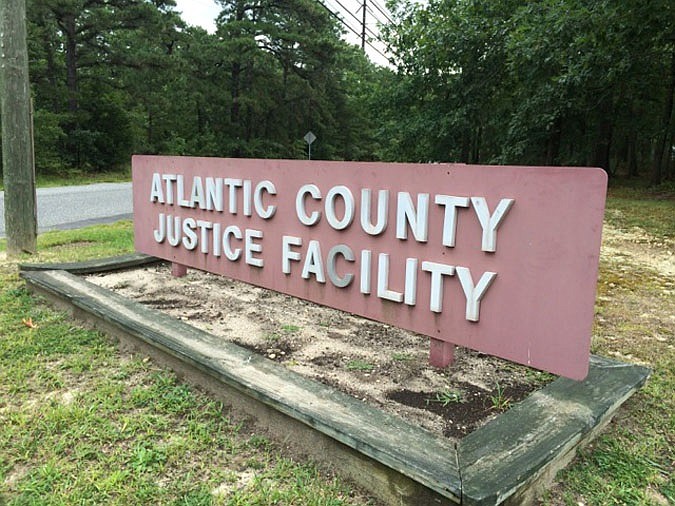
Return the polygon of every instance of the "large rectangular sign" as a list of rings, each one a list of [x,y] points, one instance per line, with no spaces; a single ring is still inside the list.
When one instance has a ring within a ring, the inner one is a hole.
[[[578,380],[587,375],[607,178],[603,170],[590,168],[475,166],[459,164],[408,164],[133,156],[135,249],[176,263],[219,274],[425,334],[435,342],[453,343]]]

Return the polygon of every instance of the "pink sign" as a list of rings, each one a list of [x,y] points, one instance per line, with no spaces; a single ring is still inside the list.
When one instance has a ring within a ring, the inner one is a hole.
[[[133,180],[135,241],[137,250],[178,264],[220,274],[424,334],[431,338],[433,362],[441,364],[450,360],[452,345],[460,345],[575,379],[583,379],[587,375],[606,188],[605,171],[591,168],[476,166],[457,164],[406,164],[133,156]]]

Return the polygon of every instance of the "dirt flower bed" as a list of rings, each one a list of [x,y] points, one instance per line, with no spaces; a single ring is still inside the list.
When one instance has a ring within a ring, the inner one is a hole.
[[[329,385],[438,434],[455,439],[463,437],[549,381],[553,376],[463,348],[457,348],[455,363],[448,369],[438,369],[428,365],[429,339],[423,336],[227,278],[190,269],[185,278],[172,278],[168,264],[140,269],[89,276],[89,281],[168,314],[277,362],[296,372]]]

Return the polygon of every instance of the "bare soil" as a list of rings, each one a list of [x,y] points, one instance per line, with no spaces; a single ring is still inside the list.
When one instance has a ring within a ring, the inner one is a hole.
[[[455,439],[465,436],[551,379],[550,375],[467,349],[457,348],[453,365],[445,370],[429,366],[429,341],[427,337],[220,276],[191,269],[185,278],[172,278],[169,265],[156,265],[140,269],[89,276],[89,281],[168,314],[266,357],[306,376],[331,386],[442,436]]]

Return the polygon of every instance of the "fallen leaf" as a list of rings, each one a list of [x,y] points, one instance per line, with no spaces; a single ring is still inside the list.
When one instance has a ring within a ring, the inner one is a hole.
[[[27,327],[32,329],[36,329],[40,327],[32,321],[32,317],[30,317],[26,319],[22,319],[22,323]]]

